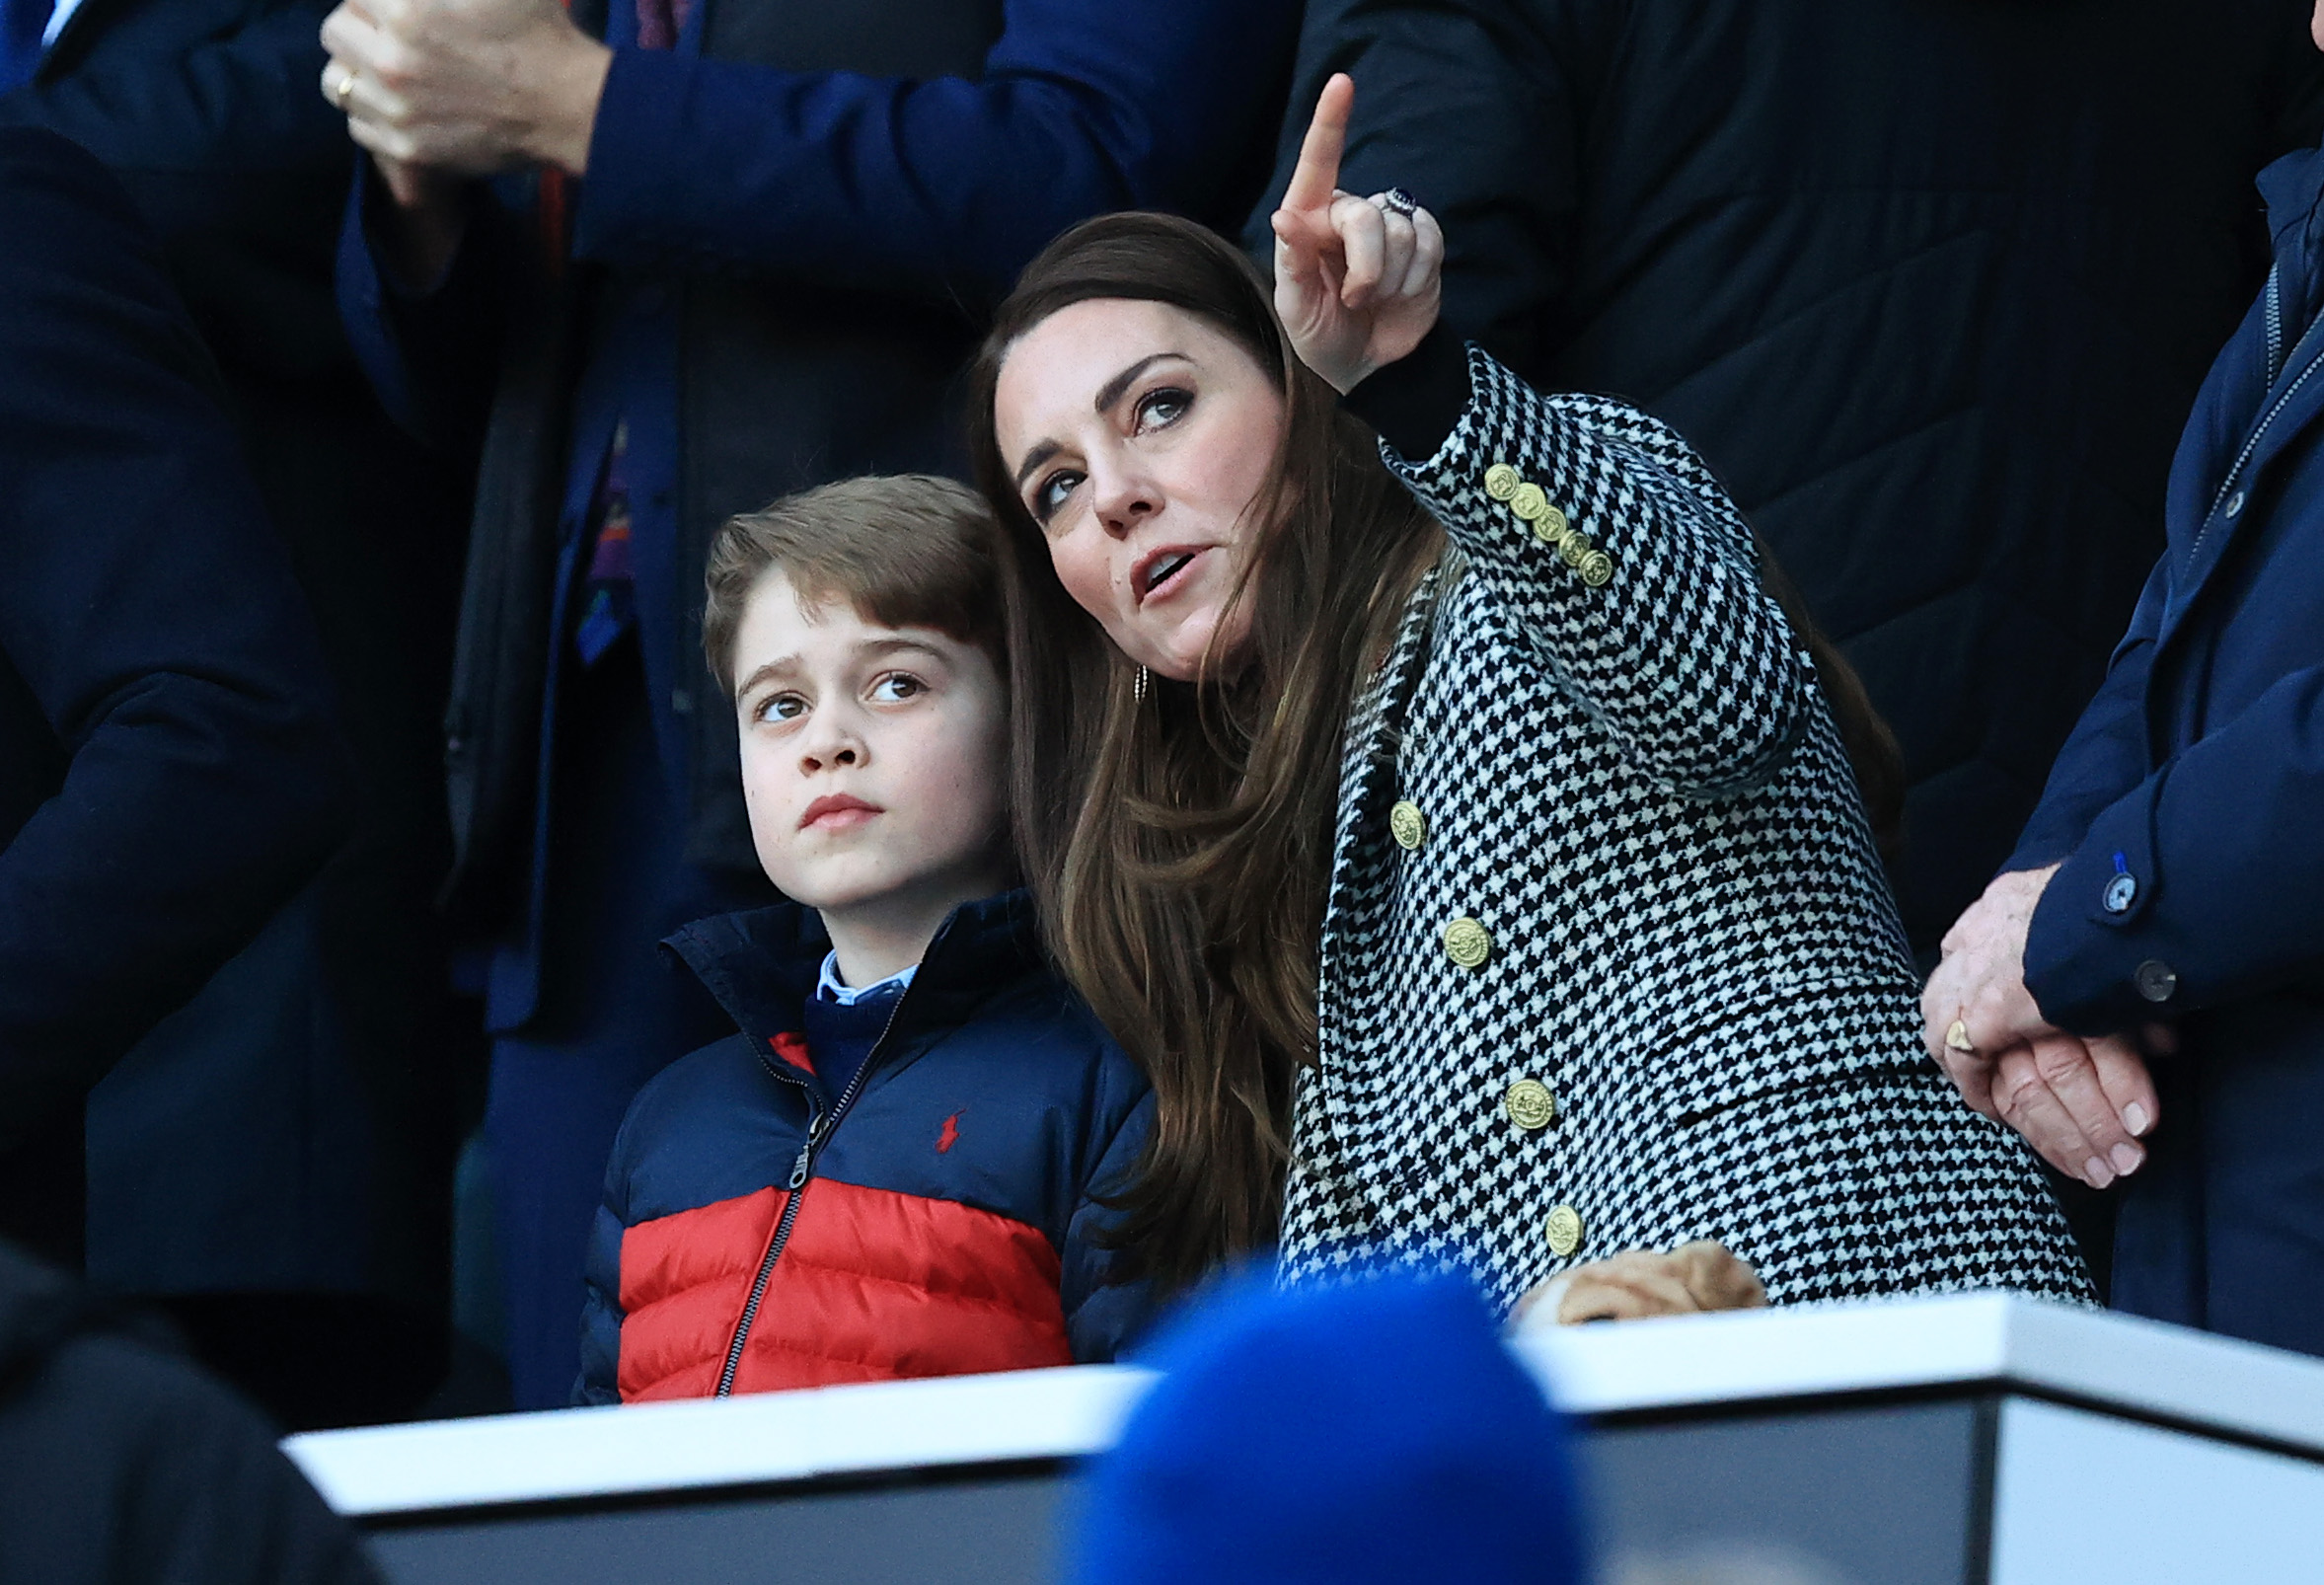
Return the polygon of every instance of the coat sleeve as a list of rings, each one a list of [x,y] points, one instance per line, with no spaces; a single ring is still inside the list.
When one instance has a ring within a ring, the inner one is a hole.
[[[1411,463],[1384,444],[1384,458],[1438,519],[1546,670],[1666,790],[1685,798],[1715,799],[1758,788],[1779,772],[1817,706],[1812,662],[1759,577],[1753,537],[1706,468],[1666,425],[1624,405],[1595,398],[1539,395],[1473,345],[1467,351],[1468,401],[1449,438],[1429,458]],[[1531,486],[1554,515],[1520,516],[1536,503],[1508,491]]]
[[[1580,224],[1585,127],[1626,6],[1593,0],[1312,0],[1306,13],[1270,195],[1252,215],[1243,240],[1255,259],[1271,259],[1270,214],[1286,189],[1320,89],[1334,71],[1352,73],[1360,84],[1339,185],[1357,194],[1403,187],[1436,215],[1445,230],[1444,310],[1446,323],[1519,368],[1539,368],[1564,345],[1573,319],[1565,310]]]
[[[2156,1016],[2193,1013],[2314,975],[2324,960],[2324,840],[2317,840],[2315,811],[2324,805],[2324,665],[2287,674],[2231,720],[2214,728],[2102,808],[2047,888],[2033,919],[2025,955],[2025,980],[2046,1018],[2086,1035],[2112,1032]]]
[[[1152,1128],[1156,1101],[1150,1092],[1131,1109],[1104,1143],[1097,1168],[1087,1177],[1070,1221],[1062,1260],[1061,1297],[1076,1363],[1109,1363],[1141,1333],[1152,1313],[1153,1293],[1146,1281],[1117,1282],[1112,1279],[1120,1254],[1104,1246],[1105,1235],[1119,1223],[1119,1213],[1104,1201],[1128,1188]]]
[[[1018,269],[1065,225],[1118,208],[1164,207],[1202,214],[1219,203],[1250,145],[1272,130],[1299,11],[1289,0],[1179,0],[1172,5],[1087,4],[1086,0],[1004,0],[1004,30],[978,78],[891,79],[837,71],[797,72],[662,51],[617,50],[599,108],[576,224],[575,250],[584,257],[632,266],[782,272],[829,286],[987,300],[1007,290]]]
[[[2152,652],[2169,590],[2169,557],[2158,562],[2135,610],[2129,630],[2112,656],[2107,677],[2058,756],[2037,806],[2003,871],[2039,869],[2063,861],[2079,847],[2099,814],[2141,783],[2149,770],[2144,701]]]
[[[626,1317],[620,1303],[622,1246],[627,1225],[631,1150],[627,1123],[609,1158],[603,1196],[592,1223],[584,1262],[584,1288],[580,1331],[580,1369],[571,1399],[576,1407],[619,1403],[620,1337]]]
[[[351,790],[312,622],[242,461],[208,359],[132,209],[94,158],[47,131],[0,131],[0,697],[52,744],[5,742],[0,754],[58,753],[62,780],[0,851],[0,1150],[47,1106],[69,1103],[160,1019],[189,998],[314,872],[345,825]]]

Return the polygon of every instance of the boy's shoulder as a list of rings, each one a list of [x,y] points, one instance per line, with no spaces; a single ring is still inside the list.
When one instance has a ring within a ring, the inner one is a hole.
[[[1147,1088],[1144,1074],[1082,999],[1053,969],[1033,967],[986,999],[944,1037],[972,1048],[979,1057],[1001,1060],[1017,1069],[1046,1074],[1070,1084],[1077,1076],[1100,1080],[1106,1089],[1135,1094]]]
[[[662,1069],[642,1086],[629,1108],[624,1133],[660,1129],[675,1120],[707,1113],[729,1116],[769,1104],[765,1072],[750,1036],[737,1032],[699,1048]]]

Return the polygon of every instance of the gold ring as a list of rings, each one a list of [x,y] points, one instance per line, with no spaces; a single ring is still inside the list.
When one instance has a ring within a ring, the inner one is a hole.
[[[1945,1044],[1949,1049],[1966,1053],[1974,1053],[1976,1048],[1970,1037],[1965,1020],[1958,1019],[1951,1025],[1945,1037]]]
[[[356,81],[355,73],[350,69],[343,69],[334,95],[337,106],[343,113],[347,109],[349,100]]]

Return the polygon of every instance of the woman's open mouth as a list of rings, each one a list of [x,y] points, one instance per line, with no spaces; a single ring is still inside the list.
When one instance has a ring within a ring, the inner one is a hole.
[[[1137,602],[1142,605],[1158,597],[1165,597],[1183,581],[1188,571],[1208,551],[1210,547],[1179,547],[1162,549],[1148,553],[1134,568],[1132,582]]]

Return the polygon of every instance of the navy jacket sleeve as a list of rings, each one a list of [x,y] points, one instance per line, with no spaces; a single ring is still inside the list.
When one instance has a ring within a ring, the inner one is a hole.
[[[46,1106],[70,1102],[162,1017],[188,998],[310,876],[342,827],[349,788],[312,624],[216,398],[214,372],[164,272],[157,249],[105,170],[83,150],[43,130],[0,130],[0,755],[61,760],[61,786],[32,809],[0,855],[0,1150]]]
[[[1402,187],[1437,216],[1446,234],[1445,320],[1460,339],[1472,340],[1518,369],[1537,369],[1563,344],[1570,320],[1564,312],[1583,192],[1583,137],[1624,6],[1570,0],[1316,0],[1308,7],[1273,182],[1246,229],[1245,245],[1263,262],[1272,256],[1269,217],[1287,184],[1320,90],[1332,72],[1350,71],[1359,89],[1339,185],[1357,194]]]
[[[1107,1235],[1119,1222],[1119,1210],[1104,1202],[1129,1187],[1153,1126],[1155,1099],[1148,1092],[1102,1143],[1102,1152],[1095,1168],[1085,1179],[1084,1193],[1071,1218],[1061,1260],[1061,1299],[1076,1363],[1109,1363],[1140,1335],[1152,1314],[1153,1292],[1148,1281],[1113,1281],[1120,1254],[1104,1246]]]
[[[2002,871],[2038,870],[2067,859],[2082,843],[2097,815],[2145,780],[2149,768],[2145,701],[2150,659],[2169,590],[2168,557],[2158,561],[2136,608],[2128,631],[2112,657],[2107,677],[2055,762],[2042,797]]]
[[[1290,49],[1298,9],[1286,0],[1183,0],[1172,7],[1062,0],[1006,0],[1005,29],[978,79],[904,80],[842,72],[796,72],[664,51],[618,50],[604,89],[574,219],[574,256],[621,266],[733,274],[782,274],[828,287],[897,291],[931,299],[991,300],[1043,245],[1073,221],[1125,206],[1205,211],[1280,107],[1269,90]],[[502,182],[480,191],[463,253],[442,284],[403,296],[386,283],[365,221],[374,200],[358,190],[340,252],[340,306],[367,371],[406,427],[440,437],[482,416],[472,392],[487,384],[503,268],[472,252],[502,257],[522,239],[527,184]]]
[[[2228,1002],[2310,972],[2324,956],[2324,843],[2314,839],[2316,809],[2324,807],[2324,665],[2288,674],[2230,721],[2213,729],[2102,809],[2047,889],[2033,920],[2025,957],[2026,982],[2046,1017],[2062,1027],[2089,1034],[2115,1031],[2165,1011],[2182,1014]],[[2165,1009],[2138,992],[2137,969],[2150,960],[2167,966],[2177,978]],[[2107,912],[2102,896],[2119,870],[2137,878],[2136,899],[2122,914]]]
[[[978,79],[892,80],[841,72],[798,73],[659,51],[618,51],[600,104],[576,224],[579,255],[628,265],[775,270],[827,285],[987,299],[1006,291],[1025,262],[1067,224],[1124,206],[1203,211],[1279,107],[1269,91],[1289,51],[1298,9],[1284,0],[1180,0],[1168,6],[1082,0],[1004,0],[1005,27]]]

